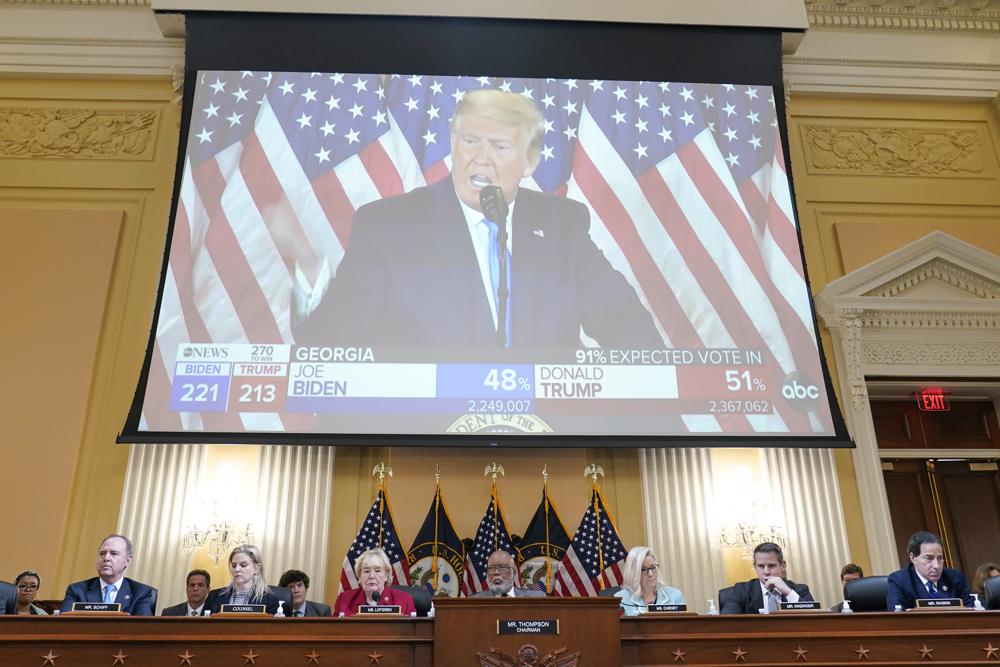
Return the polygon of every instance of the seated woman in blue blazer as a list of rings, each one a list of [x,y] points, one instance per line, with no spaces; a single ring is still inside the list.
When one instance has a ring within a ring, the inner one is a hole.
[[[622,572],[623,586],[614,596],[620,598],[622,610],[625,616],[635,616],[646,612],[650,604],[684,604],[685,600],[681,591],[665,584],[660,576],[660,567],[650,547],[646,546],[635,546],[628,552]]]
[[[284,602],[283,612],[291,613],[291,595],[288,589],[269,586],[264,578],[263,561],[259,547],[252,545],[240,545],[229,554],[229,564],[232,580],[228,586],[210,591],[204,607],[213,614],[218,613],[224,604],[256,605],[261,604],[265,605],[266,613],[273,615],[278,612],[279,602]]]

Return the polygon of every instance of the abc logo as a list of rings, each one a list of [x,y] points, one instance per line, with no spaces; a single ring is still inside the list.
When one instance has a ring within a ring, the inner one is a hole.
[[[786,377],[781,387],[781,396],[795,409],[802,412],[806,412],[814,407],[818,402],[821,392],[820,387],[812,381],[810,377],[800,372],[795,372]]]

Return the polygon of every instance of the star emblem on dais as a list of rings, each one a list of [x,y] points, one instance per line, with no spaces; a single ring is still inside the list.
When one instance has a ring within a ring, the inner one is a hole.
[[[261,655],[255,652],[251,649],[247,654],[243,654],[242,656],[245,662],[244,664],[248,664],[255,665],[255,659]]]
[[[47,654],[43,654],[41,657],[43,660],[43,666],[48,665],[55,666],[55,662],[60,656],[56,654],[50,649]]]
[[[119,651],[115,654],[111,654],[114,659],[113,667],[116,665],[125,665],[127,660],[129,656],[119,649]]]
[[[184,653],[177,656],[180,660],[180,665],[185,665],[192,666],[192,661],[196,656],[192,654],[186,649]]]
[[[308,660],[308,664],[319,664],[319,658],[322,656],[313,649],[310,653],[305,656]]]

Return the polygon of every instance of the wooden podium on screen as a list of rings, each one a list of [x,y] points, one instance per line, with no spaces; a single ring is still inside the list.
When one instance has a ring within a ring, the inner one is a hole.
[[[434,638],[435,642],[434,667],[533,667],[543,665],[554,667],[604,667],[621,664],[619,617],[619,599],[612,597],[589,598],[435,598]]]

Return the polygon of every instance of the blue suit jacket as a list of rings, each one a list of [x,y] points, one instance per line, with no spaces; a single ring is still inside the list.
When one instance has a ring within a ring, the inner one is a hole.
[[[891,573],[888,578],[887,601],[887,610],[893,610],[897,604],[904,609],[916,608],[916,599],[929,597],[912,564],[904,568]],[[974,602],[966,580],[963,574],[958,570],[950,568],[945,568],[940,579],[937,583],[940,596],[946,598],[961,598],[965,606],[972,607]]]
[[[363,206],[356,212],[347,251],[322,302],[305,322],[293,322],[296,343],[316,345],[435,345],[452,348],[496,346],[496,332],[474,247],[450,177],[430,186]],[[623,275],[615,270],[589,236],[589,211],[579,202],[520,188],[516,200],[512,222],[511,297],[511,344],[524,347],[578,347],[580,326],[604,347],[658,349],[664,345],[651,317]]]
[[[122,611],[134,616],[154,616],[157,599],[157,589],[137,581],[128,578],[124,578],[116,597],[116,602],[122,604]],[[102,582],[99,577],[69,584],[60,611],[69,611],[74,602],[90,602],[99,603],[103,602]]]
[[[755,578],[746,582],[740,582],[732,586],[730,593],[726,600],[722,599],[720,590],[720,614],[757,614],[764,605],[763,596],[759,580]],[[814,601],[806,584],[798,584],[786,578],[785,583],[798,594],[800,601]]]
[[[15,614],[18,596],[16,587],[12,584],[0,581],[0,614]]]

